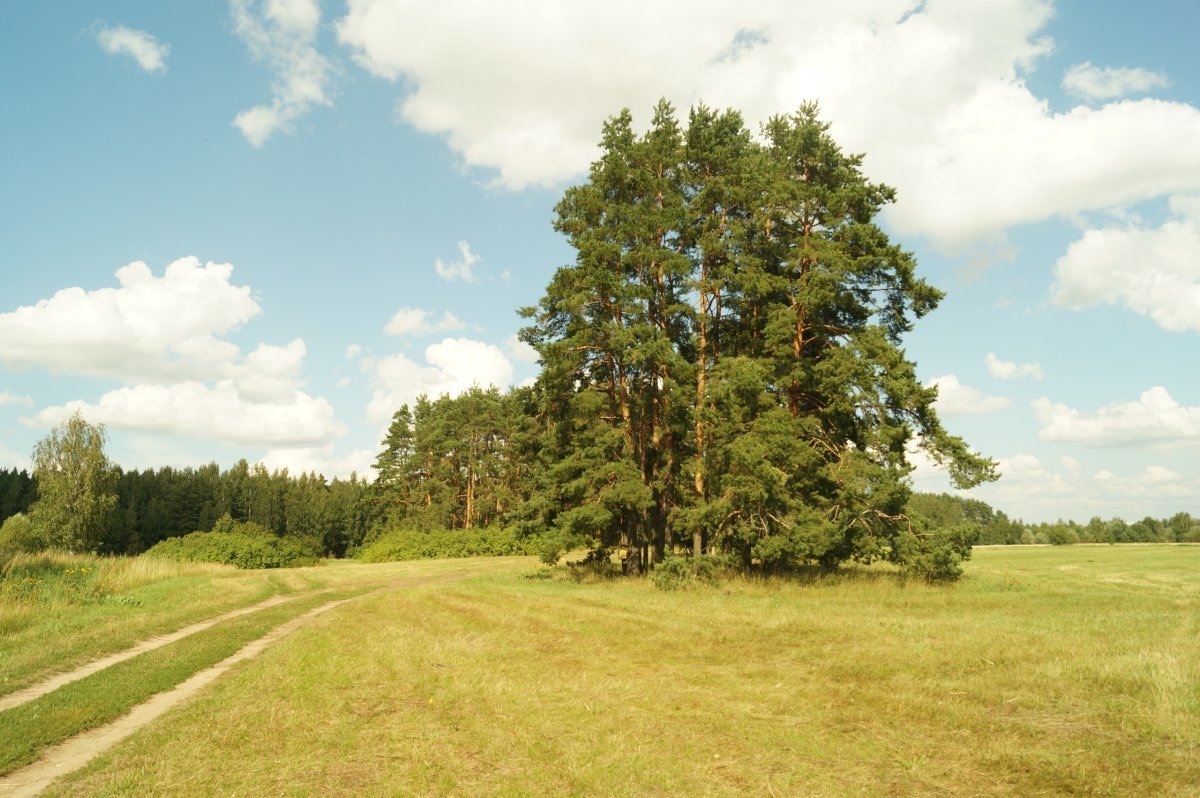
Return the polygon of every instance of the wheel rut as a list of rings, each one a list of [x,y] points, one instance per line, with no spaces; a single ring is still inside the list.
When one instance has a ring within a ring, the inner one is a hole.
[[[197,672],[171,689],[155,695],[126,714],[103,725],[75,735],[45,750],[36,762],[0,776],[0,798],[29,798],[39,794],[57,779],[82,767],[99,755],[199,692],[237,665],[260,654],[273,643],[305,625],[314,618],[349,602],[391,590],[446,584],[489,572],[494,569],[464,570],[437,576],[403,578],[357,596],[329,601],[281,624],[216,664]],[[127,650],[50,679],[21,692],[31,696],[6,707],[17,706],[116,663],[195,633],[222,621],[300,597],[292,595],[274,597],[252,606],[229,612],[170,634],[154,638]],[[34,696],[34,689],[42,690]]]

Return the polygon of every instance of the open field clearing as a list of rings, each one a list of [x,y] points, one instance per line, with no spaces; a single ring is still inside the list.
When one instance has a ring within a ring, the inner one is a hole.
[[[40,765],[57,775],[66,761],[84,761],[105,745],[75,736],[92,729],[96,741],[119,739],[197,691],[237,661],[256,655],[267,644],[310,618],[367,592],[449,582],[475,574],[509,570],[529,562],[517,558],[468,561],[444,561],[376,566],[331,566],[320,571],[324,588],[277,596],[138,643],[130,648],[93,659],[73,671],[46,673],[28,687],[0,697],[0,778],[0,794],[31,794],[23,767],[46,754]],[[55,580],[48,575],[47,593],[37,597],[35,609],[50,617],[64,613],[72,601],[58,601],[73,573]],[[244,574],[243,582],[256,579],[273,588],[315,583],[314,575],[294,572],[283,575],[263,572]],[[92,560],[85,573],[144,567],[129,561]],[[167,584],[182,576],[168,568],[158,577]],[[157,628],[174,616],[168,611],[149,622]],[[221,568],[208,574],[217,583],[230,574]],[[159,707],[147,716],[147,702],[153,695]],[[139,710],[118,723],[111,723],[135,707]],[[70,745],[47,750],[70,739]],[[70,755],[57,753],[64,747],[70,749]],[[77,573],[79,565],[65,569]]]
[[[166,634],[230,611],[246,608],[272,597],[286,598],[315,590],[360,585],[385,584],[394,579],[440,575],[463,567],[460,561],[367,565],[336,561],[316,567],[245,572],[229,566],[186,564],[138,558],[117,558],[52,554],[48,555],[22,555],[10,568],[12,575],[4,582],[14,590],[0,596],[0,696],[11,694],[38,681],[115,652],[121,652],[146,639]]]
[[[560,795],[1200,795],[1200,547],[1164,546],[979,549],[962,583],[938,588],[869,571],[794,583],[727,582],[721,589],[663,593],[640,581],[587,584],[509,574],[366,596],[327,612],[53,788],[50,795]]]

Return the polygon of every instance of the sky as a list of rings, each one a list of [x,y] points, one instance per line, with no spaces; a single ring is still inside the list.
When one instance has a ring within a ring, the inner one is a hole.
[[[760,2],[480,0],[254,0],[153,2],[62,0],[5,6],[0,41],[0,467],[28,467],[34,443],[74,411],[108,427],[110,457],[127,469],[248,461],[335,477],[367,473],[393,411],[418,395],[527,383],[539,371],[532,350],[517,341],[518,307],[535,304],[554,271],[574,255],[551,225],[555,201],[587,173],[604,119],[628,106],[643,127],[657,98],[672,100],[683,118],[695,102],[740,109],[752,126],[815,99],[844,150],[865,153],[864,173],[899,192],[879,221],[947,297],[904,341],[922,382],[938,384],[943,424],[1000,465],[1001,480],[966,493],[1026,521],[1200,514],[1200,97],[1200,59],[1194,48],[1200,5],[1169,0],[764,0]],[[948,480],[918,454],[912,483],[919,490],[950,490]]]

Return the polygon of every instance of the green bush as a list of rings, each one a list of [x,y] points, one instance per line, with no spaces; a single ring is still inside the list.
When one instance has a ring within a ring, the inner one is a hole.
[[[292,541],[285,538],[277,538],[266,533],[260,534],[252,530],[233,532],[224,531],[196,532],[181,537],[169,538],[160,542],[140,556],[184,562],[208,562],[230,564],[242,569],[256,569],[294,567],[315,564],[316,558],[304,551]]]
[[[652,581],[658,589],[669,590],[686,589],[703,585],[713,586],[719,584],[719,575],[729,568],[729,562],[722,556],[703,556],[699,558],[672,555],[667,557],[655,566],[650,575]]]
[[[0,527],[0,566],[11,555],[20,552],[33,552],[43,548],[41,538],[32,520],[22,513],[18,513],[7,518]]]
[[[513,527],[487,527],[478,529],[432,530],[423,531],[408,529],[402,529],[385,532],[358,551],[357,558],[365,562],[384,562],[408,560],[486,556],[539,555],[545,542],[538,536],[519,537]]]

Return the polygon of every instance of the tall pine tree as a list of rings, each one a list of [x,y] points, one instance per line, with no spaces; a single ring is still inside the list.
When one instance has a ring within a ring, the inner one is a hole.
[[[577,250],[575,263],[558,270],[538,306],[522,311],[533,323],[521,334],[542,356],[539,417],[553,474],[547,520],[572,533],[588,532],[600,547],[620,549],[628,571],[643,571],[682,542],[699,552],[726,551],[770,568],[887,559],[932,575],[953,575],[969,544],[913,525],[903,513],[908,496],[906,451],[913,443],[925,449],[963,487],[994,478],[994,466],[943,429],[932,406],[937,392],[921,386],[900,345],[915,320],[935,308],[942,294],[917,277],[912,256],[890,241],[873,220],[895,192],[862,176],[861,157],[842,153],[812,104],[768,122],[755,142],[736,113],[695,108],[684,131],[667,103],[659,102],[647,133],[636,135],[628,110],[609,120],[587,182],[568,190],[556,210],[556,226]]]

